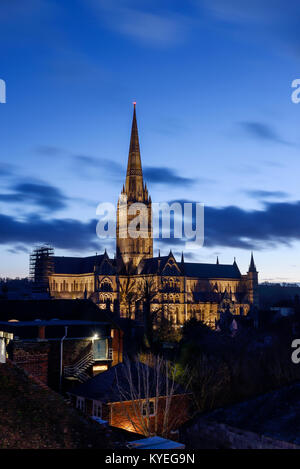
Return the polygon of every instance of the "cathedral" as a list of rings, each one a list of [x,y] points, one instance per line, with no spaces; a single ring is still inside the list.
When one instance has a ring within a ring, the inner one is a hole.
[[[143,322],[145,314],[152,315],[154,327],[159,327],[160,322],[165,318],[175,327],[179,327],[192,317],[202,321],[214,329],[221,314],[228,310],[232,315],[246,316],[252,307],[258,307],[258,275],[252,253],[248,274],[242,275],[236,262],[230,265],[220,264],[218,260],[215,264],[185,262],[183,253],[180,260],[176,259],[171,250],[167,256],[153,256],[152,215],[151,198],[143,178],[135,104],[134,106],[126,179],[118,202],[116,230],[116,254],[114,258],[110,258],[106,251],[102,254],[86,257],[60,257],[52,255],[47,278],[51,297],[68,299],[89,298],[101,308],[109,308],[114,315]],[[148,213],[146,231],[146,236],[133,238],[124,233],[119,219],[125,215],[130,221],[130,214],[124,214],[120,202],[125,195],[127,199],[126,212],[132,203],[142,202]]]

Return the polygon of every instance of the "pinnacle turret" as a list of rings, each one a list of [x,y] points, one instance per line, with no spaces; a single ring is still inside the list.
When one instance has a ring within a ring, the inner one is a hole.
[[[249,272],[257,272],[256,265],[255,266],[253,251],[251,254],[251,259],[249,267]]]

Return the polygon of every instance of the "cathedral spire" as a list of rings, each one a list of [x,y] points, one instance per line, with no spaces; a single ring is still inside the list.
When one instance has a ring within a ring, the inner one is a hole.
[[[136,103],[133,103],[134,105],[132,125],[130,143],[128,161],[126,178],[125,189],[126,195],[127,193],[128,200],[143,201],[144,192],[143,177],[141,161],[139,141],[137,122],[136,115]]]
[[[117,258],[119,261],[119,268],[131,265],[132,269],[137,268],[142,259],[153,257],[152,213],[152,207],[151,200],[146,183],[144,186],[141,161],[138,132],[136,113],[136,103],[134,105],[129,151],[125,186],[118,201],[116,231],[116,244]],[[135,228],[138,236],[132,237],[128,229],[129,223],[134,220]],[[141,209],[129,212],[129,210],[135,202],[143,204]],[[138,223],[136,217],[140,217]]]

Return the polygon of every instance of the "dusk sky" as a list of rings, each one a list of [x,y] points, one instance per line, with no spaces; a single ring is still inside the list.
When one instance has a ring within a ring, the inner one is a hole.
[[[115,255],[112,243],[105,243],[96,236],[96,207],[101,202],[116,202],[125,178],[132,114],[132,101],[136,101],[142,160],[145,178],[153,201],[186,200],[205,203],[205,245],[185,258],[203,262],[215,262],[217,254],[221,263],[232,263],[235,256],[242,273],[246,272],[253,249],[261,281],[300,281],[300,106],[291,102],[292,81],[300,77],[300,2],[295,0],[59,0],[0,0],[0,78],[6,81],[7,103],[0,105],[0,277],[28,276],[29,252],[36,244],[48,242],[54,246],[57,255],[92,255],[108,246],[109,255]],[[171,246],[177,257],[183,248],[182,243],[154,242],[154,253],[168,254]]]

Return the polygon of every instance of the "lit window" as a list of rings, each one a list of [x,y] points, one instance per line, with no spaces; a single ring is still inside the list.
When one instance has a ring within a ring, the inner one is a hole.
[[[143,401],[142,406],[142,414],[145,418],[148,414],[149,416],[153,416],[156,414],[155,403],[155,399],[150,399],[152,400],[147,400]]]

